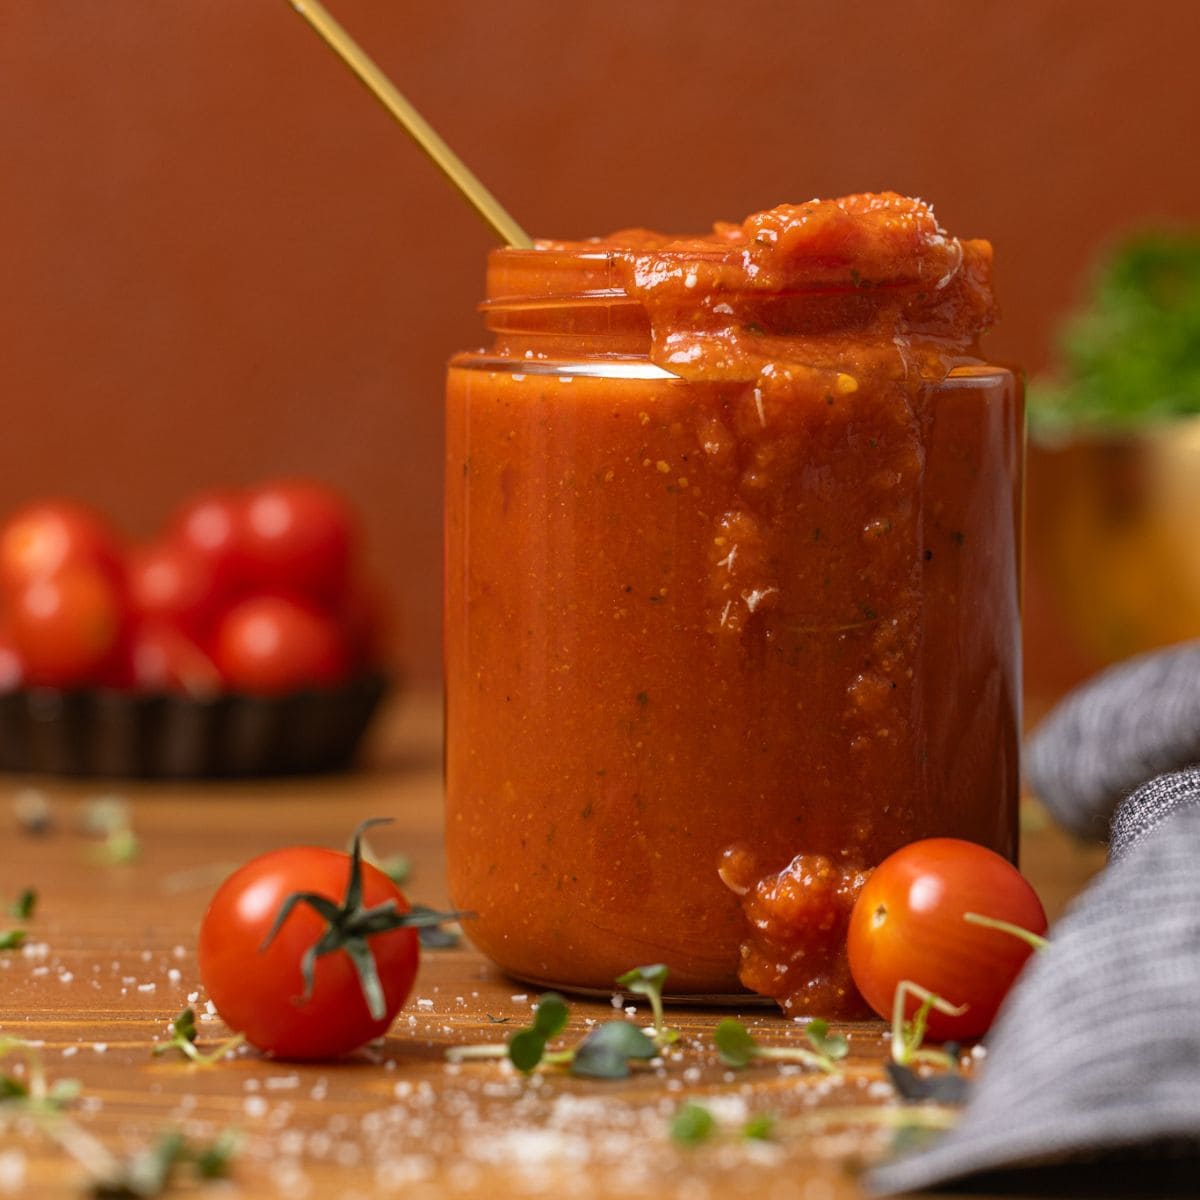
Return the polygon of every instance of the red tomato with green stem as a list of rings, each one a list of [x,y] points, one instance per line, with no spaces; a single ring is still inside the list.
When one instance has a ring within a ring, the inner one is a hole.
[[[33,581],[54,575],[68,566],[83,566],[101,570],[115,582],[119,581],[121,552],[118,536],[100,515],[84,505],[64,500],[47,500],[28,505],[10,516],[0,528],[0,581],[9,592],[20,590]]]
[[[124,604],[117,588],[103,568],[85,565],[68,565],[53,574],[29,581],[12,594],[9,605],[9,624],[13,641],[22,658],[29,683],[63,689],[99,682],[119,650],[124,617]]]
[[[1010,862],[987,848],[960,839],[936,838],[916,842],[900,849],[875,868],[856,900],[848,929],[848,957],[855,984],[875,1012],[890,1021],[898,985],[905,979],[932,992],[952,1005],[967,1007],[959,1017],[931,1010],[926,1027],[931,1038],[961,1040],[980,1036],[989,1028],[1002,1002],[1034,947],[1011,932],[976,925],[965,918],[967,913],[1006,923],[1040,937],[1047,928],[1045,913],[1034,890]],[[905,1016],[910,1019],[920,1003],[914,996],[907,1004]]]
[[[314,847],[293,847],[264,854],[244,865],[220,886],[202,920],[197,955],[202,982],[223,1021],[257,1048],[283,1059],[321,1059],[342,1056],[385,1034],[410,993],[420,959],[417,926],[435,923],[445,917],[412,914],[403,893],[385,873],[361,861],[361,833],[374,822],[365,822],[356,833],[351,854]]]
[[[332,488],[312,480],[297,479],[268,482],[248,492],[242,512],[241,541],[247,583],[257,590],[279,590],[302,594],[326,605],[335,603],[345,591],[356,531],[354,515],[345,500]]]
[[[257,694],[279,694],[307,687],[335,687],[346,680],[349,665],[347,648],[341,629],[333,618],[311,605],[280,595],[261,595],[245,599],[233,607],[220,622],[213,640],[213,660],[231,688]]]

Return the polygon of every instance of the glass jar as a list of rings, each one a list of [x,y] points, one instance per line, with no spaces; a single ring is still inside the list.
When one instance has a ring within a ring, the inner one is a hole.
[[[758,287],[727,271],[733,250],[707,242],[678,249],[641,235],[491,254],[485,316],[494,344],[451,360],[447,394],[446,542],[447,848],[450,889],[474,943],[509,974],[541,986],[608,991],[617,975],[640,963],[666,962],[673,994],[729,995],[748,985],[808,1014],[855,1016],[860,1006],[844,964],[844,921],[865,871],[901,844],[930,835],[961,836],[1015,857],[1018,776],[1021,399],[1016,376],[977,357],[974,328],[950,338],[978,295],[927,295],[910,279],[865,286],[856,268],[835,288],[813,267]],[[660,279],[673,270],[678,287],[663,301]]]

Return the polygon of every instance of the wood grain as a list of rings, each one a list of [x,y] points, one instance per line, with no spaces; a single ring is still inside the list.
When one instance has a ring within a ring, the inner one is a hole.
[[[248,1050],[207,1069],[150,1052],[168,1022],[193,997],[204,1010],[195,960],[195,932],[209,895],[230,867],[254,854],[292,841],[342,846],[354,824],[368,816],[391,815],[396,823],[372,837],[377,853],[405,852],[414,862],[407,893],[420,903],[446,904],[440,833],[440,711],[435,697],[403,701],[385,716],[365,770],[341,778],[198,786],[122,785],[142,851],[132,864],[99,865],[96,841],[79,827],[88,798],[119,789],[47,780],[0,780],[0,897],[6,904],[26,885],[40,893],[27,948],[0,954],[0,1034],[38,1041],[49,1075],[82,1081],[72,1117],[114,1153],[135,1152],[169,1128],[203,1140],[235,1127],[244,1139],[230,1180],[216,1194],[246,1197],[440,1197],[577,1196],[844,1200],[862,1195],[855,1173],[888,1148],[895,1131],[881,1126],[813,1123],[821,1109],[884,1104],[882,1024],[847,1027],[853,1050],[842,1079],[831,1079],[787,1066],[759,1064],[737,1074],[722,1069],[711,1049],[712,1010],[675,1009],[669,1019],[685,1033],[678,1055],[624,1083],[585,1082],[547,1073],[527,1080],[496,1064],[446,1065],[444,1048],[458,1042],[502,1041],[510,1026],[526,1021],[535,994],[499,973],[468,947],[426,953],[413,999],[383,1043],[346,1062],[302,1065],[269,1061]],[[27,1122],[0,1126],[0,1196],[76,1195],[85,1178],[77,1163]],[[1043,825],[1026,838],[1025,865],[1054,914],[1103,860]],[[668,1136],[669,1120],[685,1097],[709,1103],[727,1133],[695,1150],[676,1147]],[[41,837],[19,832],[11,801],[31,785],[49,797],[55,826]],[[781,1043],[801,1037],[799,1027],[764,1009],[748,1004],[741,1014],[761,1038]],[[744,1141],[736,1132],[748,1117],[765,1111],[795,1123],[767,1144]],[[572,1001],[571,1035],[614,1013],[607,1002]],[[212,1016],[202,1021],[200,1043],[213,1045],[226,1031]]]

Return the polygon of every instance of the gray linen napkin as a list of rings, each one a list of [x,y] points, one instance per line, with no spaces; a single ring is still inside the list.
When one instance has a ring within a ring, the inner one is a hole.
[[[1028,785],[1063,827],[1080,836],[1105,839],[1115,805],[1133,790],[1159,774],[1200,763],[1200,645],[1199,641],[1136,657],[1106,671],[1071,693],[1042,723],[1024,747],[1023,767]]]
[[[987,1039],[988,1053],[959,1126],[923,1152],[885,1164],[867,1178],[868,1187],[885,1194],[948,1185],[1000,1191],[1050,1191],[1054,1194],[1200,1196],[1200,768],[1159,775],[1122,799],[1130,779],[1200,759],[1200,645],[1188,645],[1119,667],[1064,702],[1035,736],[1031,779],[1048,805],[1074,830],[1093,830],[1106,822],[1115,802],[1109,867],[1051,930],[1051,947],[1031,960]]]

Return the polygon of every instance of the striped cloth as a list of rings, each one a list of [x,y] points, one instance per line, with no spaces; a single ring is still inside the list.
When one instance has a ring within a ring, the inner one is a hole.
[[[1031,960],[987,1038],[988,1054],[960,1124],[926,1150],[875,1169],[865,1181],[879,1195],[938,1187],[969,1178],[974,1191],[1200,1197],[1200,767],[1156,774],[1200,759],[1200,643],[1131,661],[1071,696],[1043,725],[1030,746],[1030,778],[1041,797],[1069,829],[1093,833],[1111,822],[1110,865],[1052,929],[1051,947]]]
[[[1160,774],[1200,763],[1200,641],[1136,657],[1108,670],[1076,690],[1051,713],[1026,744],[1023,763],[1027,784],[1063,827],[1080,836],[1105,839],[1116,804],[1138,786]]]

